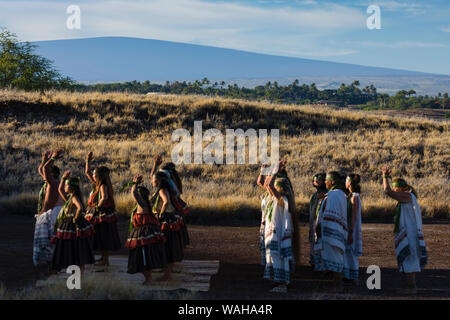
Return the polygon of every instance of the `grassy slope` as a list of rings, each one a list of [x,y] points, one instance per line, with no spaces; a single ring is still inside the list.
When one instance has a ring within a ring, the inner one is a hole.
[[[0,159],[4,165],[0,174],[0,195],[23,194],[0,202],[0,206],[9,211],[31,212],[41,182],[37,172],[41,150],[62,147],[68,152],[58,164],[64,170],[68,169],[82,175],[85,155],[90,149],[94,152],[97,163],[109,166],[113,172],[112,178],[116,189],[136,173],[149,174],[153,157],[157,152],[165,154],[168,161],[172,150],[171,134],[175,129],[186,128],[192,132],[195,120],[203,120],[203,129],[216,128],[225,133],[225,129],[280,128],[280,154],[288,160],[290,174],[294,184],[298,209],[305,214],[312,189],[310,176],[319,171],[341,170],[362,174],[364,217],[378,217],[391,215],[395,202],[384,197],[381,189],[380,166],[388,161],[394,169],[394,175],[403,175],[417,190],[424,215],[432,217],[448,217],[449,209],[448,203],[450,166],[449,146],[450,142],[449,123],[415,118],[405,119],[383,115],[313,106],[277,105],[236,100],[190,96],[152,96],[115,93],[106,94],[94,93],[87,94],[60,92],[50,92],[45,95],[12,91],[0,91]],[[181,165],[179,169],[185,185],[184,197],[193,209],[193,218],[200,222],[215,221],[235,215],[257,218],[260,192],[255,184],[259,169],[257,165]],[[128,195],[117,195],[118,210],[125,213],[130,210],[131,202]],[[87,179],[83,178],[84,190],[88,191]]]

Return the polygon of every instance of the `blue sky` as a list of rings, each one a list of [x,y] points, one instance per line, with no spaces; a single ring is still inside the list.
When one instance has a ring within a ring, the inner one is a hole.
[[[0,25],[18,34],[21,39],[30,41],[107,36],[127,36],[215,46],[271,54],[411,70],[450,75],[450,0],[386,0],[376,1],[356,0],[330,1],[306,0],[230,0],[226,1],[206,0],[128,0],[100,1],[86,0],[6,1],[0,0]],[[66,29],[67,8],[70,3],[81,7],[81,30]],[[381,10],[381,30],[369,30],[366,25],[367,14],[365,9],[372,4],[378,5]]]

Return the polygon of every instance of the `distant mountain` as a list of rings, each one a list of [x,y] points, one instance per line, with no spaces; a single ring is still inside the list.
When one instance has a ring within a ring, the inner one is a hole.
[[[59,40],[34,42],[38,45],[37,52],[54,61],[57,68],[65,75],[69,76],[78,81],[89,82],[118,82],[136,80],[140,81],[147,80],[156,81],[193,80],[205,78],[221,80],[242,79],[284,79],[329,77],[349,77],[357,79],[361,77],[407,77],[430,76],[430,74],[408,71],[306,59],[260,54],[236,50],[206,46],[147,39],[120,37],[101,37],[94,38]]]

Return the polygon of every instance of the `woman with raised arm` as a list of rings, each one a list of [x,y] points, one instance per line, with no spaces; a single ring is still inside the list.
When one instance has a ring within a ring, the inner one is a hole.
[[[361,217],[362,205],[360,197],[361,188],[360,185],[360,176],[357,174],[349,174],[346,179],[346,188],[348,191],[347,215],[348,233],[348,237],[344,257],[344,265],[343,272],[344,280],[352,280],[356,286],[358,284],[359,272],[359,266],[358,257],[362,255],[362,238]]]
[[[183,221],[181,228],[182,235],[184,246],[185,247],[190,244],[190,240],[188,231],[187,227],[186,218],[189,212],[189,208],[185,201],[181,200],[181,195],[183,191],[182,182],[180,177],[177,171],[174,163],[170,162],[162,163],[161,155],[157,154],[154,158],[154,161],[151,173],[152,178],[156,172],[161,172],[166,175],[166,179],[170,187],[170,191],[171,201],[173,205],[175,210],[181,217]]]
[[[85,264],[92,264],[95,262],[92,244],[92,239],[94,232],[94,227],[84,218],[84,208],[82,194],[80,187],[80,180],[76,177],[71,177],[70,171],[66,171],[61,180],[58,191],[65,202],[63,207],[60,212],[55,227],[56,231],[52,241],[55,245],[52,262],[52,268],[57,271],[72,265],[78,265],[83,273]]]
[[[109,252],[120,250],[121,243],[117,227],[117,223],[118,217],[115,211],[115,206],[114,195],[110,177],[110,170],[104,166],[100,166],[91,171],[91,163],[93,159],[93,153],[90,151],[86,158],[85,174],[94,186],[89,198],[86,219],[93,224],[95,229],[94,242],[94,250],[101,252],[101,257],[96,263],[97,266],[109,266]]]
[[[265,219],[269,211],[271,211],[273,203],[273,200],[266,187],[265,184],[269,169],[267,165],[263,164],[261,167],[259,175],[257,179],[257,185],[264,190],[264,194],[261,195],[261,220],[259,232],[259,245],[261,256],[261,265],[266,266],[266,251],[264,238],[265,228]]]
[[[338,172],[333,171],[326,175],[325,182],[328,192],[320,207],[318,217],[316,229],[316,241],[314,247],[314,265],[315,271],[324,272],[328,271],[333,273],[335,288],[339,292],[342,288],[342,275],[344,264],[344,259],[345,247],[348,235],[347,216],[347,200],[346,195],[341,188],[345,188],[341,176]]]
[[[278,167],[278,171],[275,178],[280,178],[284,179],[288,185],[287,192],[288,192],[287,196],[289,201],[289,211],[291,215],[292,222],[293,228],[292,247],[294,259],[296,265],[300,266],[300,256],[301,258],[300,249],[301,248],[300,241],[300,232],[298,224],[298,218],[296,210],[295,201],[294,189],[290,179],[288,176],[286,168],[287,160],[280,160]]]
[[[416,288],[415,273],[420,272],[426,265],[428,261],[428,257],[422,229],[422,219],[421,210],[417,200],[417,193],[403,178],[394,178],[392,184],[392,190],[389,184],[391,169],[386,165],[382,167],[383,186],[385,194],[398,201],[395,214],[394,222],[395,244],[395,249],[399,271],[405,274],[407,282],[407,288],[399,291],[405,293],[416,294]]]
[[[168,180],[167,176],[164,172],[158,171],[152,176],[152,186],[157,189],[151,198],[152,207],[152,211],[158,218],[160,222],[162,230],[167,241],[166,241],[165,245],[167,261],[167,265],[164,269],[164,276],[157,280],[161,280],[165,281],[170,280],[174,262],[178,262],[182,260],[184,256],[184,243],[182,231],[183,220],[180,214],[175,209],[172,200],[172,189]]]
[[[295,264],[293,254],[292,244],[294,231],[293,220],[291,213],[292,202],[293,204],[291,185],[289,179],[285,177],[277,177],[278,171],[276,168],[269,177],[266,178],[264,184],[273,201],[272,208],[265,211],[264,242],[266,252],[264,278],[271,280],[277,285],[270,292],[287,292],[287,286],[290,282],[290,276],[294,269]],[[284,163],[280,162],[279,168],[283,169]]]
[[[152,270],[164,268],[167,264],[166,258],[165,245],[166,240],[162,231],[158,220],[151,211],[151,207],[149,199],[150,193],[148,189],[140,185],[142,181],[142,175],[136,175],[133,180],[131,192],[133,198],[136,204],[130,217],[129,235],[125,246],[129,249],[128,270],[127,272],[131,274],[139,273],[143,273],[145,280],[143,285],[151,285],[152,281]]]
[[[44,152],[42,156],[42,161],[38,169],[39,174],[43,177],[44,182],[39,193],[38,202],[38,209],[35,216],[36,220],[33,244],[33,263],[39,272],[43,264],[46,269],[46,275],[51,274],[51,263],[54,246],[50,243],[53,236],[54,227],[56,220],[64,202],[58,191],[58,186],[60,171],[58,167],[54,165],[55,161],[60,158],[63,151],[62,149],[58,149],[53,152],[49,151]]]

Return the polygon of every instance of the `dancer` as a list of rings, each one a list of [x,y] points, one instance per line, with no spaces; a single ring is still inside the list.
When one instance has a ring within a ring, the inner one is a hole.
[[[325,181],[328,192],[321,205],[316,231],[317,240],[314,246],[314,266],[316,271],[332,271],[336,290],[342,289],[342,274],[344,263],[344,258],[345,246],[348,234],[347,219],[347,201],[345,193],[339,188],[343,185],[341,181],[342,179],[338,172],[333,171],[327,174]]]
[[[351,280],[356,285],[358,284],[359,272],[359,266],[358,257],[362,255],[362,238],[361,217],[362,205],[360,197],[361,188],[360,185],[360,176],[357,174],[349,174],[346,179],[346,188],[349,192],[347,206],[347,214],[348,236],[344,257],[344,265],[343,272],[344,280]]]
[[[265,222],[266,216],[273,208],[273,198],[267,190],[265,183],[265,170],[269,170],[267,165],[263,164],[260,169],[260,173],[257,179],[257,185],[262,188],[265,192],[261,197],[261,220],[259,232],[259,245],[261,256],[261,265],[266,266],[266,252],[264,236],[265,230]]]
[[[407,288],[399,290],[401,293],[414,294],[417,292],[416,286],[415,273],[420,272],[426,265],[428,261],[428,257],[422,229],[422,219],[421,210],[417,200],[417,193],[404,179],[400,178],[393,179],[393,191],[389,184],[391,170],[389,166],[385,165],[382,169],[383,181],[383,186],[385,194],[398,201],[394,220],[395,248],[399,271],[406,275]]]
[[[166,241],[165,245],[167,260],[167,264],[164,270],[164,276],[158,280],[166,281],[170,280],[174,262],[178,262],[182,260],[184,256],[184,245],[183,234],[181,230],[184,222],[180,214],[175,209],[172,201],[173,197],[173,192],[167,175],[164,172],[158,171],[152,176],[152,185],[156,188],[156,192],[152,196],[151,200],[152,206],[152,211],[158,218],[161,224],[161,228],[167,241]]]
[[[166,240],[162,231],[158,220],[151,211],[151,206],[149,200],[150,193],[147,188],[140,186],[142,179],[142,175],[136,175],[133,180],[131,191],[132,196],[136,203],[136,205],[131,215],[129,236],[125,245],[129,249],[128,270],[127,272],[131,274],[139,273],[143,273],[145,280],[143,285],[151,285],[152,281],[152,270],[164,268],[167,263],[166,259],[165,244]]]
[[[300,256],[301,258],[300,249],[301,248],[300,241],[300,235],[298,223],[298,217],[296,211],[294,190],[291,181],[288,176],[286,168],[287,160],[280,160],[278,167],[278,171],[275,178],[280,178],[285,179],[286,183],[288,184],[288,188],[286,189],[287,195],[289,202],[289,210],[291,217],[293,230],[292,241],[292,246],[294,261],[296,265],[300,266]]]
[[[310,253],[310,266],[314,267],[313,259],[313,255],[315,239],[315,231],[318,214],[318,210],[319,210],[322,202],[327,192],[325,185],[325,181],[326,173],[318,173],[313,176],[313,187],[316,188],[316,192],[312,196],[310,200],[309,211],[309,231]]]
[[[151,172],[152,177],[157,171],[162,172],[167,175],[167,180],[171,188],[171,200],[175,210],[179,213],[183,220],[181,230],[183,238],[184,247],[190,244],[189,234],[187,229],[186,216],[188,215],[189,211],[187,204],[181,199],[181,195],[183,191],[182,182],[176,169],[174,164],[171,162],[162,165],[160,169],[157,168],[162,164],[161,154],[157,154],[154,158],[153,166]]]
[[[89,222],[93,224],[95,229],[94,242],[94,250],[101,251],[101,258],[96,263],[97,266],[109,266],[109,252],[120,250],[121,243],[117,227],[117,223],[118,217],[115,211],[115,204],[113,190],[110,177],[110,170],[104,166],[100,166],[92,171],[90,163],[93,159],[93,153],[90,151],[86,158],[85,173],[88,178],[93,184],[93,190],[90,195],[88,202],[88,208],[86,218]]]
[[[64,202],[58,191],[58,182],[60,171],[58,167],[54,165],[54,162],[61,157],[62,149],[58,149],[52,152],[48,151],[44,152],[42,156],[42,160],[38,170],[44,181],[39,193],[37,214],[35,216],[36,220],[33,245],[33,262],[38,271],[43,276],[39,269],[43,264],[46,268],[45,275],[51,274],[51,263],[54,247],[50,241],[54,235],[54,226],[60,210]]]
[[[277,171],[276,168],[271,176],[266,177],[264,185],[272,198],[272,205],[265,211],[264,244],[266,252],[264,278],[274,281],[276,285],[270,292],[279,292],[283,293],[287,292],[287,286],[290,282],[290,275],[294,270],[295,265],[292,247],[294,228],[290,211],[290,206],[295,200],[291,198],[292,194],[291,185],[289,181],[286,177],[276,177]],[[282,163],[279,168],[283,168]]]
[[[52,240],[55,244],[55,248],[52,261],[52,268],[57,271],[72,265],[78,265],[83,273],[85,264],[93,264],[95,261],[92,244],[92,239],[94,232],[94,227],[84,218],[84,208],[82,195],[79,178],[75,177],[71,177],[70,171],[66,171],[61,180],[58,190],[65,203],[59,214],[57,222],[55,225],[56,234]]]

